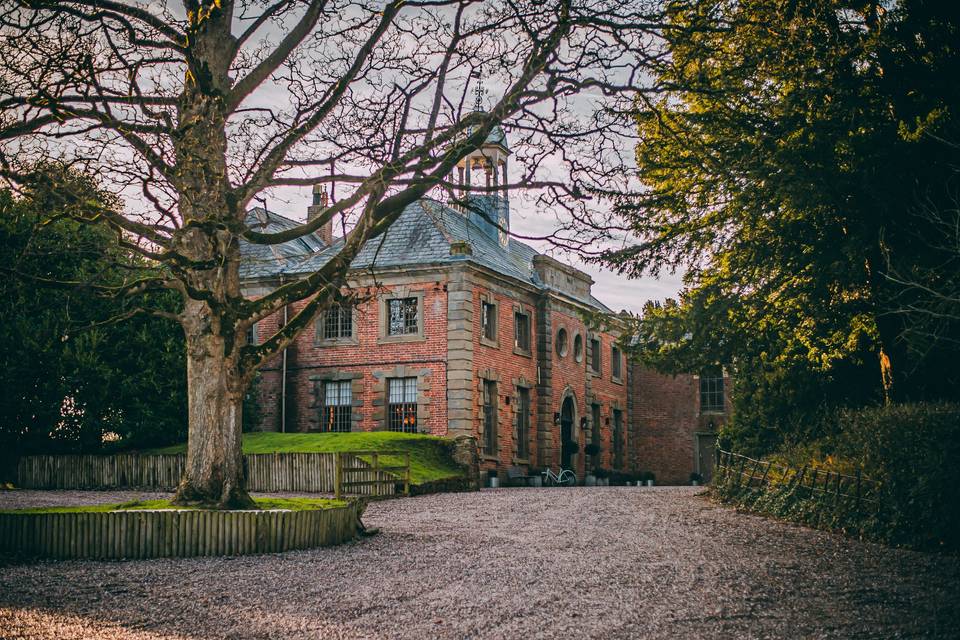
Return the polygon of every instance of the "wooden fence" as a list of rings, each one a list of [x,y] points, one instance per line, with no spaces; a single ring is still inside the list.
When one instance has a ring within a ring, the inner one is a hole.
[[[404,496],[410,494],[410,452],[375,451],[356,451],[346,455],[337,455],[335,462],[335,495],[338,500],[341,496],[341,492],[349,493],[353,492],[362,495],[382,495],[379,491],[387,490],[394,493],[397,485],[395,473],[402,479]],[[404,461],[402,465],[385,466],[381,464],[382,460],[381,456],[401,457]],[[372,462],[366,463],[360,456],[369,457]]]
[[[338,495],[388,496],[396,494],[399,484],[406,495],[410,492],[409,454],[383,451],[365,452],[248,454],[244,456],[247,490],[259,492],[300,492],[331,493]],[[18,463],[17,484],[23,488],[36,489],[134,489],[175,490],[183,473],[186,459],[185,454],[118,454],[114,455],[42,455],[22,457]],[[379,464],[384,455],[398,456],[404,460],[404,465],[383,466]]]
[[[356,537],[359,504],[352,502],[342,507],[302,511],[270,510],[255,511],[141,510],[103,512],[0,514],[0,552],[59,558],[137,559],[143,558],[235,555],[278,552],[339,544]]]
[[[858,511],[864,503],[873,507],[879,506],[879,483],[864,476],[859,471],[854,475],[843,474],[833,471],[805,466],[796,468],[765,461],[757,460],[743,455],[717,449],[717,469],[721,481],[731,489],[767,488],[774,482],[785,490],[792,490],[804,493],[811,498],[818,495],[823,496],[828,500],[833,499],[834,503],[845,501],[853,503]]]

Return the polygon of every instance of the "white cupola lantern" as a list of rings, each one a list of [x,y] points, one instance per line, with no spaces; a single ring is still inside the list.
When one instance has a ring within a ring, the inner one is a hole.
[[[510,222],[508,180],[508,159],[510,152],[505,132],[501,126],[497,125],[490,132],[480,147],[463,158],[458,164],[454,178],[461,197],[468,203],[465,212],[474,224],[483,229],[503,246],[508,247]],[[481,209],[486,213],[486,217],[477,211],[471,209]]]

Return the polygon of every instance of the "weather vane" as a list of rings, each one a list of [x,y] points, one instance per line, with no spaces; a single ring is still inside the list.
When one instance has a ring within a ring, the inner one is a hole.
[[[477,84],[475,88],[475,112],[483,111],[482,98],[484,93],[482,75],[482,69],[479,69],[472,74],[477,78]]]

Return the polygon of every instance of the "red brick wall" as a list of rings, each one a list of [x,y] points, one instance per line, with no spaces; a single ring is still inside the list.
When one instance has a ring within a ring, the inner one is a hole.
[[[379,343],[379,300],[373,299],[359,306],[353,322],[357,344],[331,345],[317,344],[316,324],[305,329],[288,349],[287,431],[307,431],[319,428],[319,409],[314,406],[314,382],[309,377],[335,371],[362,374],[363,388],[362,405],[357,409],[362,413],[361,430],[383,429],[382,421],[374,420],[374,373],[388,371],[399,365],[429,370],[429,418],[420,421],[417,429],[439,435],[447,435],[446,396],[446,344],[447,340],[446,295],[443,281],[431,281],[405,285],[410,292],[423,292],[423,306],[424,340],[396,343]],[[281,359],[279,355],[262,368],[258,392],[261,414],[261,429],[280,430],[280,371]],[[258,323],[258,331],[262,340],[276,330],[281,314],[277,314]],[[305,303],[298,303],[291,308],[292,315]],[[391,291],[393,287],[385,287],[383,291]]]
[[[631,391],[633,398],[631,425],[636,436],[636,445],[632,450],[638,472],[653,471],[657,484],[689,484],[690,474],[696,470],[696,434],[709,432],[720,427],[726,419],[725,415],[709,414],[701,415],[699,407],[699,379],[692,375],[667,376],[633,364],[632,370]],[[725,384],[726,406],[729,410],[729,384]]]
[[[530,404],[529,460],[536,460],[537,389],[536,330],[536,309],[534,299],[522,299],[523,310],[530,315],[530,356],[514,354],[515,304],[520,304],[518,297],[506,296],[488,288],[478,285],[473,290],[474,309],[473,320],[473,355],[477,410],[474,422],[474,431],[482,448],[482,392],[479,381],[489,372],[493,372],[499,377],[498,388],[498,450],[496,456],[483,456],[482,466],[486,470],[497,468],[504,469],[515,464],[516,446],[514,439],[516,402],[515,380],[524,379],[529,384]],[[481,301],[492,299],[497,304],[497,324],[498,346],[494,347],[482,340],[481,313]]]
[[[566,389],[570,388],[576,396],[577,413],[574,426],[575,438],[580,444],[580,451],[575,460],[575,472],[582,478],[587,469],[592,469],[592,461],[587,462],[584,447],[591,442],[589,430],[580,429],[580,419],[585,416],[591,418],[591,408],[587,396],[588,381],[593,400],[601,405],[600,441],[602,449],[600,466],[609,469],[615,467],[612,446],[612,412],[614,401],[618,402],[623,414],[625,432],[627,425],[626,402],[627,391],[626,385],[612,382],[610,349],[616,338],[610,334],[600,334],[602,354],[601,363],[601,376],[596,376],[588,371],[588,350],[590,334],[582,320],[578,316],[554,310],[552,314],[553,346],[553,410],[559,412]],[[568,332],[568,348],[566,357],[556,353],[556,336],[562,326]],[[584,342],[584,354],[581,362],[576,362],[574,355],[574,343],[576,334],[582,335]],[[554,434],[556,451],[560,451],[560,428],[557,424]],[[625,448],[624,463],[628,465],[629,457]],[[625,364],[621,372],[626,380]],[[558,453],[556,464],[560,462]]]

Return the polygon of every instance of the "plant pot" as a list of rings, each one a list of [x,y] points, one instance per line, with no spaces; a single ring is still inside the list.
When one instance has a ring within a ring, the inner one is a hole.
[[[593,475],[588,474],[585,478],[584,482],[585,486],[597,486],[598,479]]]
[[[542,482],[543,480],[541,476],[536,476],[529,478],[529,486],[534,487],[542,487]]]
[[[499,478],[495,476],[491,476],[488,480],[488,487],[491,488],[498,488],[499,486]]]
[[[693,481],[691,481],[691,486],[699,486],[699,482],[695,480]]]
[[[655,486],[654,485],[654,480],[651,480],[649,479],[645,481],[646,486],[649,487]]]

